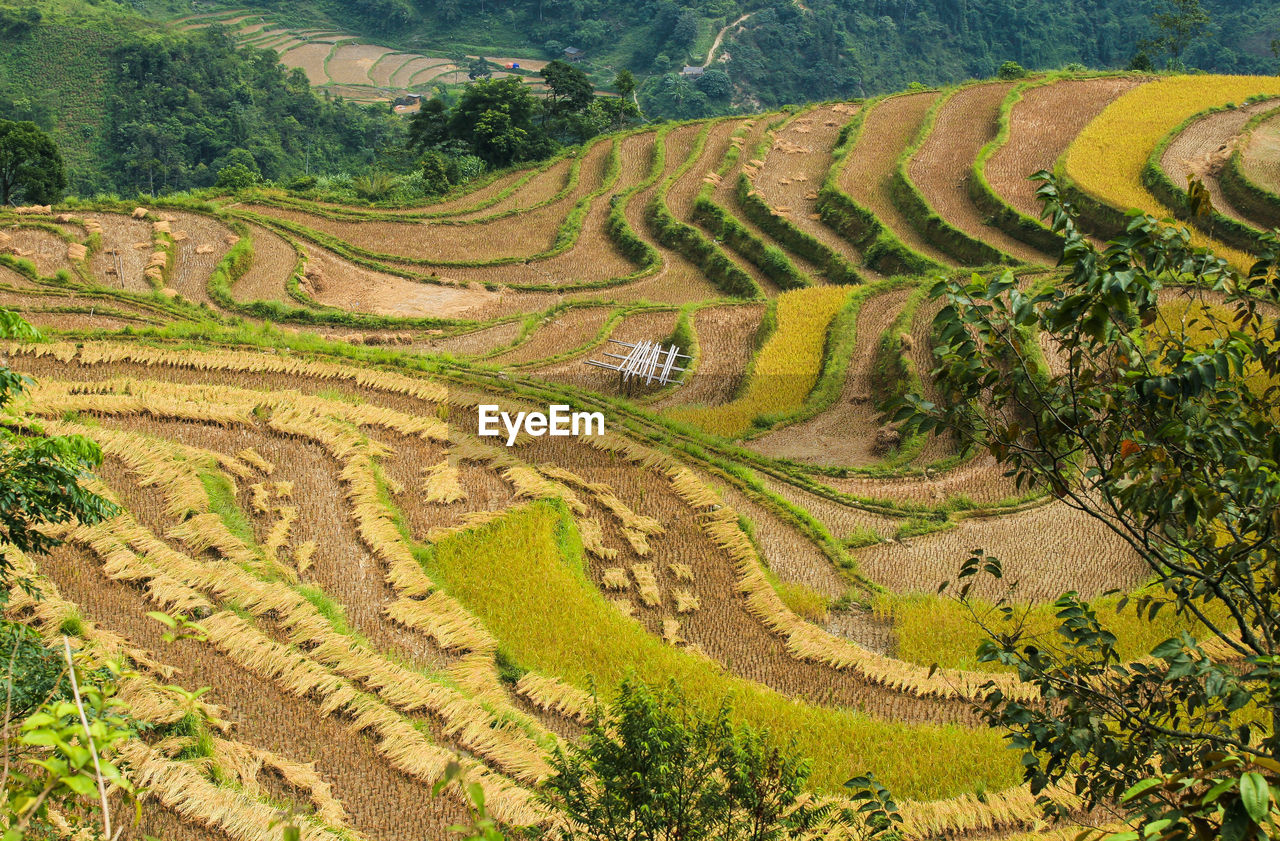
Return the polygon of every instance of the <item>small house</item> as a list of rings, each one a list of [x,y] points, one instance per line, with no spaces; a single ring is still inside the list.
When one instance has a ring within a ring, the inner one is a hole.
[[[704,68],[700,66],[684,66],[680,74],[682,77],[691,78],[696,78],[702,76],[704,72]]]
[[[584,51],[575,47],[566,47],[563,52],[566,59],[570,61],[579,61],[583,59],[585,55]]]

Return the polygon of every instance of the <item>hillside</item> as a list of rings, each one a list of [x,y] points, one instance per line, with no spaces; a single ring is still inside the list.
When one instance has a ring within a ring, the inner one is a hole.
[[[718,87],[687,84],[676,75],[685,64],[703,64],[717,34],[728,27],[714,67],[726,71],[734,87],[732,102],[770,107],[828,98],[875,95],[901,89],[914,80],[932,86],[992,76],[1007,59],[1031,68],[1052,69],[1075,63],[1098,69],[1126,67],[1141,39],[1157,36],[1149,17],[1167,6],[1162,0],[1089,0],[1064,4],[1038,0],[1011,5],[1001,0],[927,0],[923,2],[826,0],[798,3],[788,0],[701,0],[691,3],[654,0],[638,3],[598,0],[570,3],[535,0],[462,4],[455,0],[278,0],[261,4],[228,3],[224,6],[265,12],[284,24],[342,30],[398,50],[431,49],[554,58],[568,45],[585,50],[588,62],[605,70],[626,67],[649,82],[643,87],[645,110],[662,117],[709,116],[728,104]],[[1278,62],[1268,46],[1280,31],[1266,0],[1204,0],[1213,25],[1182,57],[1187,66],[1218,72],[1274,74]],[[1151,56],[1162,67],[1163,55]]]
[[[902,802],[904,839],[1001,838],[1042,831],[1017,759],[970,705],[989,678],[1008,693],[1028,693],[1008,672],[973,658],[980,632],[956,603],[935,593],[975,546],[1001,556],[1034,622],[1049,623],[1063,590],[1090,598],[1143,586],[1150,573],[1133,549],[1104,526],[941,435],[895,436],[882,407],[905,388],[936,400],[948,387],[931,374],[935,278],[1011,269],[1028,287],[1055,284],[1061,241],[1041,224],[1030,172],[1057,168],[1097,236],[1113,235],[1129,207],[1165,217],[1186,211],[1184,166],[1196,167],[1215,199],[1216,216],[1198,217],[1190,237],[1244,268],[1265,248],[1259,232],[1276,223],[1275,136],[1280,77],[1055,73],[634,129],[602,136],[540,164],[495,172],[432,202],[377,206],[323,202],[270,185],[134,202],[70,199],[64,207],[0,210],[0,302],[47,331],[49,342],[8,345],[10,363],[37,381],[30,405],[52,433],[85,433],[103,446],[102,484],[123,510],[99,526],[70,529],[64,549],[20,564],[47,595],[37,610],[15,587],[8,611],[52,639],[67,632],[89,651],[122,651],[139,669],[130,690],[155,726],[126,749],[150,788],[135,837],[262,840],[266,822],[283,808],[302,816],[305,838],[444,839],[463,811],[455,792],[430,796],[448,761],[458,759],[505,828],[551,821],[536,797],[553,745],[581,734],[593,689],[606,693],[629,672],[656,683],[677,679],[694,704],[711,709],[731,694],[737,719],[768,728],[813,759],[812,789],[839,799],[849,776],[870,769]],[[606,415],[604,437],[519,437],[511,448],[478,433],[477,405],[516,411],[557,402]],[[613,341],[676,341],[692,358],[683,385],[628,387],[586,360],[603,358]],[[1138,657],[1183,626],[1165,613],[1149,623],[1099,600]],[[228,727],[208,729],[160,686],[209,687],[198,706]],[[201,633],[165,644],[155,610],[188,617]],[[1164,314],[1176,321],[1194,290],[1173,290]],[[1030,336],[1050,371],[1063,351]]]

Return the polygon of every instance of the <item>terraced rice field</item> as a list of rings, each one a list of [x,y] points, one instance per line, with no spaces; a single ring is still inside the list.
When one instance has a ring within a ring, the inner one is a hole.
[[[1120,76],[1034,85],[1023,91],[1009,113],[1008,141],[997,149],[986,164],[985,173],[993,189],[1016,210],[1033,219],[1039,219],[1042,208],[1035,195],[1038,184],[1026,176],[1041,170],[1051,170],[1078,133],[1118,96],[1143,82],[1141,78]]]
[[[1280,115],[1266,121],[1254,132],[1248,145],[1241,153],[1245,172],[1251,180],[1275,195],[1280,195]]]
[[[948,223],[974,238],[1019,261],[1033,264],[1051,262],[1051,257],[987,224],[970,199],[966,185],[972,163],[981,148],[995,136],[1000,105],[1013,86],[1009,84],[987,83],[962,89],[943,102],[936,114],[933,128],[928,137],[911,159],[908,169],[909,177],[932,209]]]
[[[944,265],[955,265],[956,261],[923,237],[893,202],[890,191],[890,183],[902,155],[919,131],[927,114],[939,95],[936,91],[895,96],[874,104],[868,111],[858,138],[840,174],[840,187],[875,215],[884,226],[913,250]]]
[[[145,733],[128,750],[151,787],[140,832],[174,838],[251,839],[246,828],[292,805],[305,814],[307,839],[444,839],[464,808],[455,795],[429,796],[448,761],[459,758],[505,828],[550,822],[535,796],[555,744],[578,736],[592,688],[607,695],[628,669],[652,681],[678,680],[695,703],[710,707],[732,693],[737,717],[794,740],[813,761],[815,790],[839,798],[848,777],[871,769],[903,803],[905,839],[1009,837],[1032,830],[1037,813],[1016,759],[968,704],[985,679],[958,646],[975,632],[931,594],[978,545],[1001,557],[1022,598],[1041,606],[1068,588],[1088,595],[1140,585],[1143,567],[1104,527],[1007,479],[992,460],[959,451],[950,439],[898,440],[878,408],[901,387],[944,399],[931,373],[935,302],[924,294],[939,272],[963,270],[894,203],[892,177],[903,167],[949,225],[1014,258],[1049,260],[982,220],[963,184],[1011,86],[968,86],[945,102],[912,160],[906,156],[942,91],[875,101],[836,181],[905,245],[946,266],[928,275],[883,280],[815,210],[840,134],[864,103],[638,130],[423,206],[379,209],[319,205],[279,191],[205,206],[104,204],[0,211],[0,303],[45,328],[48,341],[0,347],[10,364],[35,380],[30,405],[50,432],[88,434],[105,450],[100,486],[123,510],[101,526],[69,530],[67,546],[47,558],[21,559],[49,600],[36,619],[15,591],[10,609],[52,636],[81,616],[85,648],[121,637],[136,653],[140,686],[209,687],[200,700],[229,724],[190,762]],[[1163,212],[1138,179],[1143,164],[1167,133],[1207,107],[1275,90],[1275,79],[1133,78],[1033,80],[1010,110],[1007,138],[986,163],[992,188],[1010,211],[1035,216],[1020,170],[1059,166],[1095,199]],[[522,412],[555,402],[606,414],[606,436],[501,440],[476,434],[479,403]],[[607,340],[681,341],[694,372],[679,386],[622,387],[616,375],[584,364],[614,347]],[[427,69],[422,58],[367,50],[337,72],[395,85]],[[1170,171],[1237,131],[1244,109],[1191,126],[1164,157]],[[734,248],[694,218],[699,195],[711,198],[744,233]],[[163,643],[149,611],[180,613],[200,625],[208,639]],[[760,263],[779,254],[800,280],[784,291]],[[1241,155],[1254,170],[1268,166],[1266,124]],[[146,708],[161,734],[184,714],[171,700]],[[1033,269],[1022,283],[1053,282],[1051,270]],[[1008,692],[1026,692],[1008,675],[994,675]],[[930,645],[947,668],[929,673]]]
[[[1247,225],[1257,224],[1233,206],[1224,193],[1217,177],[1241,139],[1241,132],[1253,117],[1276,108],[1280,103],[1274,100],[1265,100],[1254,104],[1219,112],[1197,120],[1177,135],[1164,151],[1160,161],[1161,168],[1178,186],[1185,186],[1191,176],[1199,179],[1208,190],[1215,209],[1222,213]]]
[[[1188,118],[1207,109],[1232,103],[1238,104],[1251,95],[1280,95],[1280,81],[1264,77],[1183,76],[1163,78],[1128,92],[1112,103],[1078,135],[1063,159],[1064,172],[1087,194],[1109,205],[1138,208],[1158,218],[1170,217],[1172,213],[1142,186],[1141,173],[1148,157],[1158,141]],[[1199,231],[1193,231],[1192,238],[1197,244],[1206,245],[1246,270],[1251,263],[1250,256]]]
[[[328,89],[334,95],[365,102],[389,101],[407,92],[427,92],[433,83],[442,82],[455,84],[467,81],[465,71],[440,56],[398,51],[390,47],[360,42],[353,36],[337,32],[302,30],[271,22],[258,13],[233,14],[219,13],[191,15],[177,24],[185,29],[195,29],[217,23],[226,28],[231,36],[242,44],[276,51],[285,67],[304,69],[312,86]],[[527,82],[538,93],[546,91],[539,73],[549,61],[531,57],[485,57],[490,63],[493,78],[515,76]],[[502,70],[513,63],[520,65],[518,71]]]

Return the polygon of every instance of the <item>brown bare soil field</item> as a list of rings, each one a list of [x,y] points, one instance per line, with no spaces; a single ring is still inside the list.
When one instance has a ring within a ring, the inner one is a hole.
[[[448,62],[436,64],[419,69],[412,74],[409,86],[413,88],[419,88],[436,80],[449,77],[443,81],[454,83],[465,80],[466,76],[462,69]]]
[[[124,318],[100,314],[80,313],[48,312],[37,309],[23,308],[23,319],[41,330],[54,331],[122,330],[128,327],[135,328],[154,324],[158,325],[163,323],[162,319]]]
[[[377,61],[394,52],[386,47],[364,44],[347,44],[338,47],[327,65],[329,78],[336,84],[367,85],[373,84],[369,72]]]
[[[902,306],[913,290],[906,288],[889,291],[866,299],[862,304],[856,322],[856,341],[840,395],[829,409],[808,420],[794,424],[746,442],[746,447],[766,455],[823,465],[860,466],[877,461],[883,454],[875,451],[876,432],[885,424],[875,406],[872,383],[875,353],[881,337],[894,321]]]
[[[414,281],[393,275],[376,272],[342,259],[323,249],[306,245],[308,270],[319,269],[321,281],[313,284],[315,300],[322,304],[352,311],[400,317],[483,318],[480,314],[497,301],[499,295],[482,289]]]
[[[393,87],[392,78],[403,66],[414,59],[413,54],[397,52],[388,52],[382,57],[369,69],[368,74],[373,84],[386,88]]]
[[[153,288],[142,274],[152,253],[152,236],[150,223],[131,219],[126,215],[111,213],[85,214],[86,219],[95,219],[103,226],[102,247],[91,259],[90,264],[91,271],[96,280],[103,285],[138,292],[150,292]]]
[[[853,477],[823,477],[821,481],[829,486],[858,497],[904,503],[939,505],[956,496],[963,496],[980,505],[993,504],[1022,495],[1026,489],[1019,490],[1012,479],[1000,475],[994,461],[988,455],[978,455],[953,468],[943,471],[925,469],[925,476]],[[917,458],[919,464],[929,464],[924,458]]]
[[[266,39],[257,45],[260,48],[273,50],[281,54],[304,44],[305,42],[289,34]]]
[[[432,352],[444,352],[459,357],[480,355],[509,344],[519,336],[522,324],[518,319],[489,327],[453,336],[438,338],[430,341],[429,347]]]
[[[240,303],[258,300],[273,301],[291,301],[286,285],[295,268],[297,257],[293,246],[274,232],[257,225],[249,224],[250,234],[253,243],[254,255],[250,269],[232,286],[231,295]]]
[[[1038,184],[1029,180],[1029,176],[1040,170],[1051,170],[1078,133],[1113,100],[1147,80],[1128,77],[1065,80],[1029,88],[1010,111],[1008,141],[990,157],[986,165],[986,176],[993,190],[1014,208],[1030,218],[1040,219],[1041,205],[1034,195]]]
[[[255,23],[245,25],[236,28],[235,36],[242,37],[258,33],[270,25],[267,21],[260,21]]]
[[[467,220],[482,219],[504,213],[523,210],[550,200],[566,187],[574,160],[564,159],[539,172],[510,194],[490,207],[470,212],[461,213],[451,217],[451,220]],[[609,140],[600,141],[607,147]],[[589,163],[584,159],[583,168]]]
[[[759,170],[752,179],[756,189],[774,211],[786,217],[797,227],[847,257],[855,265],[861,263],[861,257],[851,245],[817,218],[816,202],[817,194],[831,166],[831,153],[840,130],[858,110],[858,104],[838,103],[815,107],[798,115],[776,130],[774,143]],[[859,270],[869,280],[876,279],[876,273],[868,269]]]
[[[541,324],[526,341],[507,353],[488,359],[486,363],[502,365],[526,365],[545,358],[561,354],[590,342],[599,332],[613,311],[607,307],[579,307],[567,311]]]
[[[0,284],[7,288],[22,289],[34,289],[41,288],[24,276],[4,265],[0,265]]]
[[[620,394],[617,374],[584,363],[586,359],[596,357],[611,345],[605,341],[572,358],[541,367],[532,368],[528,372],[538,378],[562,384],[591,389],[606,394]],[[609,337],[620,341],[659,340],[669,337],[674,330],[678,316],[676,311],[654,311],[637,313],[626,317],[614,329]]]
[[[420,57],[413,57],[408,61],[400,65],[390,79],[390,86],[399,89],[410,89],[410,80],[416,73],[429,67],[437,66],[446,63],[442,58]]]
[[[331,783],[334,795],[347,807],[351,825],[371,838],[391,840],[404,837],[406,824],[417,837],[445,837],[447,824],[464,814],[453,800],[430,797],[430,788],[389,767],[368,738],[352,732],[348,723],[323,714],[317,705],[294,697],[246,670],[209,644],[187,640],[166,644],[160,637],[162,627],[145,613],[159,608],[131,586],[112,581],[102,574],[97,562],[72,549],[60,549],[40,566],[66,597],[78,605],[86,618],[144,648],[157,661],[176,668],[187,689],[210,687],[205,699],[218,704],[240,740],[299,762],[314,762],[320,774]]]
[[[615,183],[594,199],[584,219],[581,233],[573,246],[562,254],[543,260],[492,266],[450,267],[445,272],[450,278],[470,282],[513,284],[549,284],[562,285],[608,281],[629,276],[636,270],[636,266],[619,252],[607,233],[606,224],[610,210],[609,198],[644,178],[649,168],[653,134],[643,133],[621,140],[619,177]],[[593,300],[601,298],[618,299],[620,291],[630,289],[630,285],[619,288],[586,290],[567,294],[567,298],[589,299]],[[587,177],[588,161],[584,161],[580,181]],[[534,305],[531,310],[544,308]]]
[[[844,504],[808,491],[772,476],[761,474],[761,480],[771,492],[807,510],[830,530],[832,535],[844,541],[853,536],[870,531],[882,537],[892,536],[901,524],[902,519]]]
[[[970,199],[966,187],[973,162],[981,148],[995,136],[1000,106],[1012,87],[1013,83],[985,83],[962,89],[942,105],[930,135],[912,158],[908,167],[910,178],[937,214],[957,228],[1015,258],[1031,263],[1053,263],[1049,256],[985,223],[984,217]]]
[[[720,297],[700,270],[684,256],[657,243],[646,220],[646,208],[667,177],[689,157],[703,126],[695,123],[674,129],[665,136],[665,155],[663,171],[653,185],[632,196],[626,206],[625,215],[633,231],[642,239],[649,242],[660,254],[662,265],[657,273],[638,284],[631,284],[612,296],[615,300],[645,300],[668,303],[690,291],[694,291],[694,297],[681,300],[695,300]],[[643,285],[651,292],[637,294],[637,288]]]
[[[381,102],[389,101],[387,96],[382,95],[370,85],[347,85],[331,84],[326,86],[326,90],[333,96],[364,103]]]
[[[31,260],[42,277],[51,277],[60,269],[71,269],[72,265],[68,257],[68,243],[49,231],[27,228],[0,228],[10,239],[7,245],[17,257]]]
[[[357,247],[376,253],[388,253],[412,258],[445,262],[531,257],[552,247],[559,226],[576,201],[600,187],[609,145],[600,143],[587,154],[577,188],[561,199],[538,209],[488,223],[453,225],[424,222],[375,222],[337,221],[300,211],[275,207],[249,205],[246,209],[267,216],[291,221],[339,238]]]
[[[543,70],[549,62],[548,60],[527,58],[497,57],[499,58],[487,57],[488,61],[504,66],[514,62],[520,64],[520,69],[535,72],[539,72]]]
[[[1265,121],[1254,130],[1250,142],[1241,154],[1243,171],[1252,181],[1275,194],[1280,195],[1280,114]]]
[[[1245,124],[1257,114],[1277,108],[1280,103],[1273,99],[1211,114],[1190,125],[1170,143],[1160,161],[1161,167],[1177,186],[1184,188],[1190,175],[1198,176],[1209,192],[1215,209],[1227,216],[1248,225],[1258,227],[1260,223],[1243,215],[1229,202],[1223,192],[1217,176],[1236,147]]]
[[[776,245],[771,236],[740,212],[737,194],[738,178],[749,158],[751,151],[759,145],[765,134],[768,123],[767,118],[758,118],[743,137],[738,161],[721,179],[712,192],[713,199],[758,239],[763,243]],[[820,272],[820,267],[801,255],[788,251],[787,256],[798,269],[812,277]],[[766,279],[767,283],[764,287],[771,296],[777,292],[777,287],[773,282]]]
[[[936,91],[892,97],[875,104],[867,114],[860,133],[846,160],[839,179],[840,187],[855,200],[875,214],[879,221],[910,248],[945,265],[957,265],[956,261],[923,238],[890,198],[889,185],[902,154],[917,134],[929,109],[939,96]]]
[[[1127,590],[1143,582],[1150,573],[1125,542],[1088,516],[1057,502],[998,517],[962,520],[954,529],[869,547],[854,553],[862,573],[897,593],[934,593],[941,581],[950,580],[972,549],[981,547],[999,556],[1005,567],[1004,581],[982,578],[973,586],[974,597],[992,600],[1003,595],[1008,583],[1019,582],[1017,593],[1020,600],[1051,600],[1067,590],[1075,590],[1088,599],[1111,588]]]
[[[686,376],[685,383],[669,395],[650,405],[657,409],[690,404],[714,405],[730,401],[744,377],[754,349],[754,340],[765,308],[762,303],[737,306],[709,307],[698,310],[693,317],[693,327],[699,343],[699,357],[694,372]]]
[[[173,267],[168,284],[189,300],[214,305],[208,294],[207,285],[213,270],[229,249],[228,236],[235,236],[226,225],[210,217],[197,214],[177,212],[170,214],[174,219],[172,225],[175,235]]]
[[[331,82],[325,70],[325,61],[331,52],[332,44],[320,42],[304,42],[302,45],[280,52],[280,62],[290,68],[301,68],[305,71],[312,86],[320,86]]]

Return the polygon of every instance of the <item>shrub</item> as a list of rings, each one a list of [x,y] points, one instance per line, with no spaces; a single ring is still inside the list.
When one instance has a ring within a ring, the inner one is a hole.
[[[237,191],[250,188],[259,182],[257,177],[244,163],[233,163],[219,170],[215,186],[224,190]]]
[[[1010,60],[1003,63],[998,70],[997,77],[1003,80],[1011,80],[1024,78],[1028,75],[1026,69],[1016,62]]]

